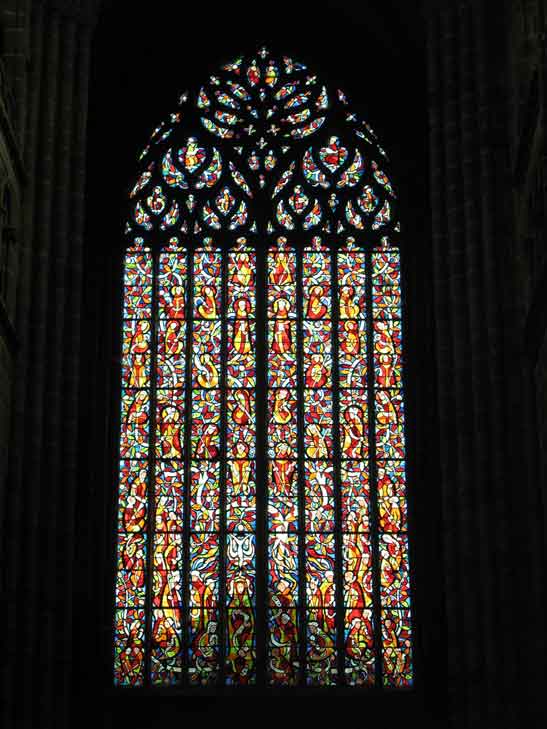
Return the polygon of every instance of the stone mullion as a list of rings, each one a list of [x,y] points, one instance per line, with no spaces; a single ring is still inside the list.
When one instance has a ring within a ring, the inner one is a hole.
[[[441,67],[442,46],[439,29],[440,20],[438,11],[431,9],[427,22],[428,86],[430,133],[430,170],[433,246],[432,244],[435,323],[437,358],[438,395],[442,484],[441,482],[441,501],[443,508],[443,540],[445,547],[444,574],[447,598],[445,605],[447,617],[447,655],[451,657],[448,664],[448,681],[452,703],[458,694],[462,700],[460,667],[464,662],[464,648],[460,633],[458,600],[453,598],[462,594],[459,566],[459,553],[457,545],[456,512],[457,505],[456,474],[452,444],[453,440],[453,429],[451,416],[454,406],[454,394],[452,386],[452,328],[449,312],[447,257],[447,238],[446,219],[444,214],[446,177],[444,150],[443,75]]]
[[[22,474],[26,456],[24,448],[27,373],[29,369],[28,349],[30,345],[28,331],[32,308],[31,303],[31,282],[34,258],[33,249],[36,244],[33,236],[35,185],[29,185],[21,219],[23,232],[19,245],[19,258],[16,321],[19,343],[15,370],[14,393],[12,400],[12,428],[10,448],[10,460],[7,481],[10,487],[6,492],[5,518],[3,547],[6,551],[3,560],[6,565],[6,595],[7,609],[6,642],[7,660],[3,662],[5,697],[3,713],[9,726],[11,712],[17,710],[15,685],[22,685],[17,678],[21,655],[21,644],[18,638],[20,619],[18,614],[19,600],[17,581],[20,573],[22,553],[20,542],[27,494],[22,487]],[[40,108],[39,102],[42,82],[43,24],[43,9],[38,5],[33,8],[31,23],[31,52],[35,61],[31,69],[26,102],[29,109],[27,120],[28,125],[24,133],[26,140],[26,168],[30,179],[37,179],[37,155]]]
[[[24,440],[19,447],[24,449],[25,471],[21,485],[27,497],[26,541],[29,551],[21,553],[25,562],[19,573],[21,581],[19,613],[25,626],[22,653],[24,664],[22,674],[28,693],[36,698],[46,669],[37,659],[37,649],[46,627],[38,617],[42,610],[38,588],[39,563],[47,524],[41,526],[40,520],[42,499],[46,498],[44,483],[46,479],[43,469],[44,447],[44,412],[49,373],[46,368],[46,355],[49,345],[49,336],[47,315],[48,303],[48,284],[51,248],[54,229],[54,182],[56,170],[55,147],[58,119],[55,101],[57,97],[59,78],[60,32],[58,16],[51,16],[43,29],[47,42],[43,58],[45,73],[41,102],[44,112],[39,120],[40,162],[37,166],[37,198],[35,224],[32,234],[36,243],[32,264],[31,311],[28,329],[30,343],[28,355],[29,364],[27,402],[31,406],[26,417]],[[38,701],[22,703],[22,717],[29,717],[31,726],[39,718],[28,715],[33,708],[39,714]]]
[[[57,161],[53,204],[55,224],[51,253],[49,277],[52,283],[48,305],[48,319],[49,331],[46,354],[47,378],[44,413],[44,477],[49,482],[48,497],[43,503],[40,515],[40,525],[44,534],[41,564],[48,566],[41,575],[41,602],[44,612],[44,624],[48,626],[40,642],[39,653],[43,655],[42,663],[55,666],[57,662],[69,659],[59,649],[57,636],[65,617],[65,608],[70,602],[70,584],[60,593],[66,596],[61,604],[56,604],[56,594],[66,575],[67,565],[62,556],[70,546],[63,543],[64,532],[57,526],[63,523],[62,516],[67,493],[74,490],[75,484],[67,482],[63,459],[61,455],[64,440],[61,427],[64,392],[63,381],[63,362],[65,329],[66,293],[71,284],[66,275],[67,258],[70,254],[69,244],[70,210],[69,196],[71,183],[70,170],[72,131],[72,119],[71,110],[74,85],[74,65],[75,25],[73,21],[62,21],[60,28],[61,48],[55,150]],[[63,670],[49,670],[43,678],[44,699],[54,700]],[[46,716],[53,715],[54,706],[45,709]],[[67,701],[59,701],[60,708],[66,706]],[[67,645],[63,640],[63,648]]]

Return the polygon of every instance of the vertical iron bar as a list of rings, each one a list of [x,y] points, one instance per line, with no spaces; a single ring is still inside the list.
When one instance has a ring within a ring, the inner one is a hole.
[[[227,437],[227,298],[228,246],[223,244],[221,254],[221,308],[220,312],[221,332],[221,355],[220,362],[221,366],[220,389],[220,432],[219,455],[219,504],[220,508],[219,519],[219,583],[218,587],[219,603],[219,682],[221,686],[225,686],[226,676],[226,658],[228,613],[227,604],[226,575],[226,542],[228,537],[226,527],[226,475],[227,461],[226,457],[227,449],[226,441]]]
[[[153,268],[152,277],[150,350],[151,354],[150,361],[149,406],[150,410],[148,442],[149,442],[148,465],[149,469],[147,482],[147,572],[145,576],[146,591],[145,600],[145,671],[144,686],[151,686],[151,659],[152,637],[153,587],[155,500],[154,488],[155,484],[155,471],[156,459],[155,455],[156,439],[156,402],[157,398],[156,385],[157,351],[157,330],[158,310],[157,312],[159,250],[157,246],[153,246],[151,251]]]
[[[268,639],[267,622],[268,601],[267,584],[268,559],[267,554],[267,506],[268,500],[267,487],[268,471],[267,438],[268,409],[267,372],[267,245],[257,245],[255,249],[256,262],[255,275],[255,361],[256,383],[255,387],[256,467],[256,500],[255,504],[256,530],[256,550],[255,563],[256,585],[255,641],[256,649],[256,683],[263,686],[267,685],[267,643]],[[263,404],[259,409],[258,403]]]
[[[375,685],[380,689],[382,685],[382,654],[381,621],[380,559],[379,554],[379,525],[377,495],[377,470],[375,404],[373,302],[372,299],[372,272],[374,247],[370,246],[366,258],[366,269],[365,273],[366,289],[366,312],[367,381],[368,420],[369,426],[369,492],[370,514],[370,538],[372,557],[372,587],[373,599],[372,603],[375,661]]]
[[[340,426],[339,358],[339,301],[338,278],[338,253],[335,247],[331,244],[331,320],[332,366],[331,373],[332,396],[333,460],[334,482],[335,516],[335,581],[336,619],[336,636],[338,679],[337,684],[345,685],[344,660],[345,647],[344,642],[344,622],[345,610],[343,592],[343,546],[342,523],[341,467]]]
[[[191,501],[190,497],[191,481],[191,428],[192,420],[191,416],[192,398],[192,363],[194,276],[194,257],[195,245],[194,241],[188,241],[187,248],[186,301],[185,305],[186,323],[185,359],[186,363],[185,378],[185,405],[184,458],[183,518],[183,543],[182,552],[183,562],[182,569],[183,585],[182,594],[181,627],[182,632],[181,647],[183,651],[183,666],[182,685],[189,685],[189,659],[191,623],[190,614],[190,511]]]
[[[298,595],[299,603],[297,613],[299,617],[299,655],[300,661],[299,672],[300,676],[298,683],[301,685],[306,683],[306,656],[307,634],[305,556],[305,488],[304,465],[304,392],[303,361],[303,292],[302,271],[303,241],[296,246],[296,310],[297,314],[296,327],[297,396],[297,424],[298,504],[298,570],[299,582]]]

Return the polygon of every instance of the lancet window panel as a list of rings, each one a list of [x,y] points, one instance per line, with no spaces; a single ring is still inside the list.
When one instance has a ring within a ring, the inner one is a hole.
[[[407,509],[399,228],[396,195],[387,173],[388,159],[371,128],[350,111],[343,92],[331,93],[304,65],[260,50],[254,59],[236,59],[195,93],[182,95],[178,110],[156,129],[140,157],[143,166],[129,197],[128,245],[124,257],[116,574],[113,655],[114,685],[121,687],[170,687],[182,689],[222,686],[409,688],[414,684]]]

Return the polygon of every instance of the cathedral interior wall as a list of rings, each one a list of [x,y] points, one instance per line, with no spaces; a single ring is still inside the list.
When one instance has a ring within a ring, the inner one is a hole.
[[[253,6],[174,9],[172,3],[160,3],[146,20],[128,3],[85,0],[5,0],[0,8],[0,113],[0,190],[8,181],[14,190],[15,218],[0,231],[10,236],[9,293],[0,304],[0,512],[6,639],[2,678],[3,726],[42,729],[76,726],[84,707],[98,726],[161,726],[183,715],[223,712],[234,697],[124,696],[111,690],[110,667],[114,505],[115,433],[119,361],[120,255],[127,192],[137,168],[136,153],[180,94],[230,56],[265,43],[310,61],[334,87],[340,86],[386,142],[398,175],[405,239],[404,268],[408,317],[407,390],[410,432],[417,681],[416,691],[405,697],[318,697],[315,711],[356,718],[413,717],[424,726],[499,729],[543,726],[545,563],[545,480],[547,476],[547,332],[544,165],[545,31],[544,3],[537,0],[423,2],[419,11],[388,2],[359,5],[327,3],[314,11],[282,3],[259,28]],[[298,697],[285,705],[310,710],[311,698]],[[275,711],[278,697],[262,699]]]

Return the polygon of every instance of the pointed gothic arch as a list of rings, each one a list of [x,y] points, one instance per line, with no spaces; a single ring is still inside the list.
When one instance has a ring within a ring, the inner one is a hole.
[[[140,157],[142,170],[129,196],[128,244],[125,254],[117,573],[114,660],[115,683],[120,686],[241,684],[410,687],[413,681],[406,503],[399,223],[388,158],[369,125],[355,117],[342,91],[330,91],[305,66],[285,57],[277,60],[262,48],[253,59],[240,58],[226,65],[195,94],[182,94],[178,109],[156,128]]]

